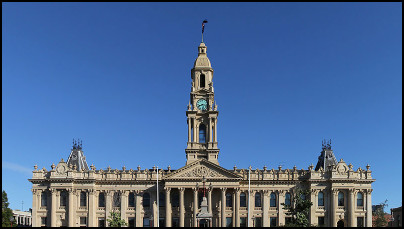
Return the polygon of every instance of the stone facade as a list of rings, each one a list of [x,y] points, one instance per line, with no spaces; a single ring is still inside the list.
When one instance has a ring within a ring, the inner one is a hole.
[[[13,215],[14,219],[13,223],[17,225],[19,227],[27,227],[31,226],[32,220],[31,216],[31,212],[29,211],[12,210]]]
[[[159,168],[143,169],[139,166],[135,169],[114,169],[98,170],[92,165],[88,168],[81,146],[74,143],[72,152],[67,163],[62,160],[56,165],[52,164],[50,171],[34,166],[33,177],[29,181],[33,183],[32,226],[98,226],[105,223],[111,211],[120,211],[122,218],[132,226],[169,226],[192,227],[200,225],[198,215],[202,198],[201,188],[204,187],[206,191],[207,210],[204,214],[211,216],[210,226],[283,226],[288,219],[281,204],[298,189],[308,189],[312,192],[308,198],[314,203],[310,212],[310,222],[315,225],[334,226],[341,224],[348,226],[372,226],[371,183],[375,181],[371,176],[370,166],[366,165],[366,170],[359,168],[355,171],[351,164],[347,165],[342,159],[337,163],[330,144],[324,145],[315,170],[312,164],[306,169],[290,168],[264,169],[240,168],[226,169],[219,165],[218,155],[217,128],[218,109],[214,99],[213,78],[213,70],[207,55],[207,46],[202,42],[198,48],[198,56],[191,71],[192,81],[189,106],[187,110],[188,136],[185,166],[176,170]],[[157,184],[160,189],[157,196]]]

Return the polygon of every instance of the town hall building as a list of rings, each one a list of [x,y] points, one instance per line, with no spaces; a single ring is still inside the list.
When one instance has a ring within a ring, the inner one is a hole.
[[[224,168],[220,166],[218,137],[217,129],[219,112],[216,104],[213,83],[213,69],[207,55],[207,46],[202,41],[198,48],[198,56],[191,71],[192,84],[189,103],[186,111],[188,131],[185,166],[177,169],[165,168],[118,168],[97,169],[95,165],[88,166],[81,142],[73,141],[73,146],[68,159],[51,165],[51,170],[39,169],[35,164],[32,178],[28,180],[32,183],[32,226],[72,227],[81,226],[108,226],[107,220],[112,212],[118,212],[130,227],[166,226],[171,227],[202,227],[206,226],[223,227],[258,227],[262,226],[271,227],[284,225],[290,219],[283,207],[282,203],[289,205],[293,204],[294,195],[298,189],[310,190],[308,197],[313,204],[310,210],[309,219],[311,224],[321,226],[372,226],[371,184],[376,180],[371,177],[370,165],[355,170],[352,165],[336,158],[329,142],[324,142],[316,166],[310,164],[307,169],[287,168],[266,168],[259,169],[243,168]]]

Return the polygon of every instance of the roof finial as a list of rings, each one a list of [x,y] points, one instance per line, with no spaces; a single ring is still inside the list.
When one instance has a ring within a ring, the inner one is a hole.
[[[204,31],[205,23],[207,23],[209,22],[205,19],[202,23],[202,44],[203,42],[203,35]]]

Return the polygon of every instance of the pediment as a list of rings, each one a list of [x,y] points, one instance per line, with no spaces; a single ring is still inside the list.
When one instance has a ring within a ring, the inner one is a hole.
[[[168,176],[163,179],[166,180],[175,180],[200,179],[204,177],[208,179],[223,179],[240,180],[243,178],[238,175],[223,168],[205,159],[201,159],[196,161],[177,170]]]

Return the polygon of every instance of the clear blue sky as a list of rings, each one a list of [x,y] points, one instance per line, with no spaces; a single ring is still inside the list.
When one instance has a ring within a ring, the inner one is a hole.
[[[187,138],[186,109],[189,99],[191,80],[190,74],[201,38],[201,21],[207,19],[204,39],[214,72],[214,85],[219,112],[218,133],[220,165],[228,169],[234,167],[277,168],[280,163],[285,168],[297,167],[307,169],[310,164],[316,165],[323,139],[331,139],[336,158],[353,164],[355,170],[370,165],[375,179],[372,201],[376,204],[388,199],[389,208],[401,206],[402,202],[402,3],[2,3],[2,188],[7,191],[12,208],[31,207],[32,199],[30,179],[34,164],[50,169],[51,164],[69,156],[73,138],[83,138],[83,149],[89,165],[93,164],[98,168],[136,168],[139,164],[143,169],[155,166],[177,169],[185,165],[185,151]]]

